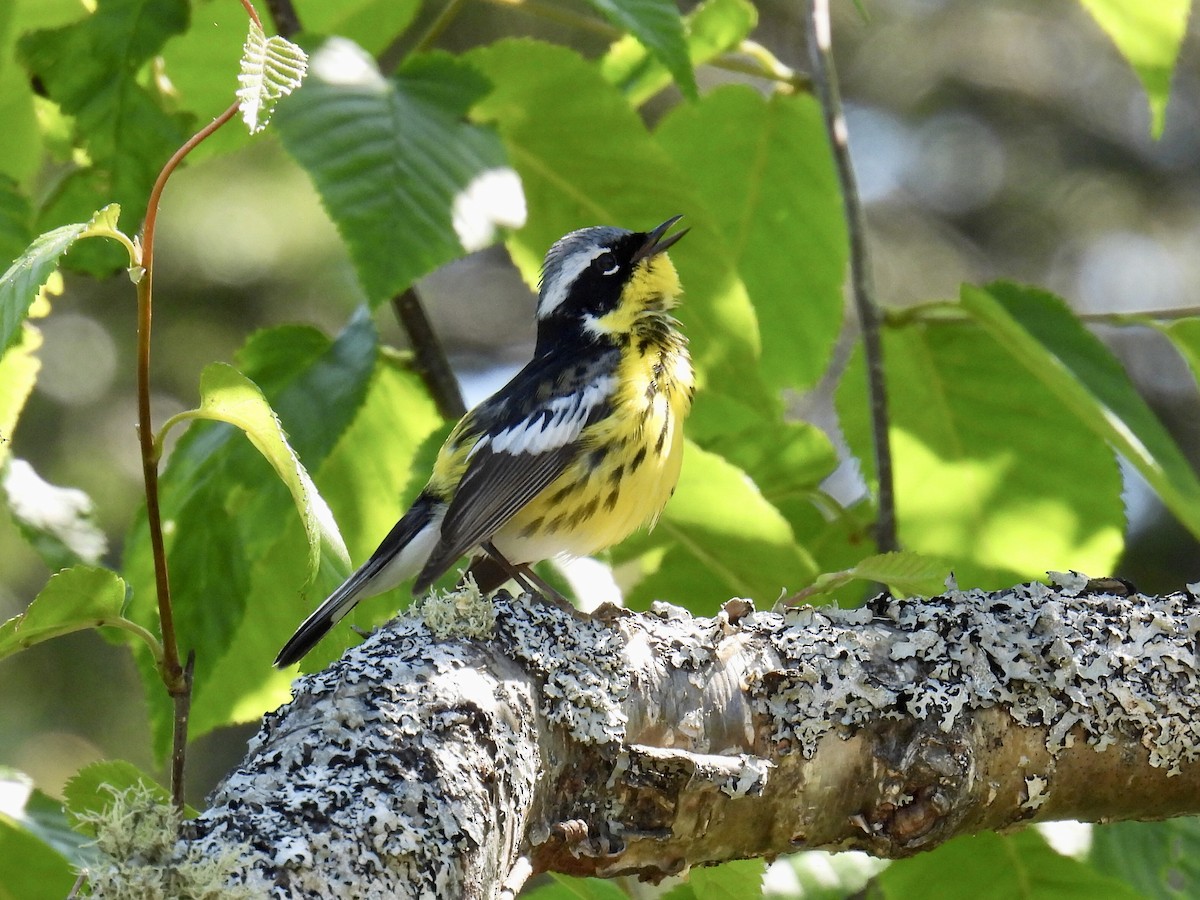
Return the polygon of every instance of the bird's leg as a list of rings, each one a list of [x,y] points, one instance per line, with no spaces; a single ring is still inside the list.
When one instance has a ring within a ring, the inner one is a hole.
[[[497,549],[492,542],[488,541],[479,545],[490,558],[526,591],[532,593],[537,593],[548,599],[573,610],[573,605],[559,592],[534,572],[528,564],[515,565],[508,561]]]

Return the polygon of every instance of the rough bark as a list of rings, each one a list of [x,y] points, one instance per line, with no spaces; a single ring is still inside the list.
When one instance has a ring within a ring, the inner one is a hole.
[[[1030,584],[999,592],[955,591],[927,600],[877,599],[865,609],[758,612],[746,601],[732,601],[711,620],[663,604],[644,615],[609,608],[589,620],[528,597],[473,602],[398,618],[322,673],[298,679],[293,702],[267,717],[244,762],[214,794],[210,808],[190,825],[179,851],[243,846],[246,883],[288,897],[492,897],[514,892],[531,872],[549,870],[606,876],[632,872],[656,879],[690,865],[811,848],[862,849],[888,858],[910,855],[959,834],[1044,820],[1153,818],[1200,812],[1200,693],[1196,649],[1200,606],[1191,590],[1160,597],[1101,592],[1083,577],[1063,577],[1059,586]]]

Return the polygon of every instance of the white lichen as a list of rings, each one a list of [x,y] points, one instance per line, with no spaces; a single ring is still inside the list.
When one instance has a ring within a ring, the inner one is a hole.
[[[472,575],[466,574],[461,585],[452,590],[432,591],[418,604],[417,608],[431,632],[440,640],[455,637],[486,639],[492,636],[495,626],[496,616],[495,607],[491,599],[480,591]]]

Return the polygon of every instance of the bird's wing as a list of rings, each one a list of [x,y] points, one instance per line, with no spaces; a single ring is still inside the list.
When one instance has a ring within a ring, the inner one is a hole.
[[[532,499],[555,480],[580,453],[582,430],[610,413],[618,354],[614,351],[588,363],[569,362],[560,366],[557,372],[532,364],[524,370],[478,414],[484,431],[471,450],[466,469],[443,520],[441,538],[416,581],[413,590],[422,591],[452,565],[460,556],[487,540]]]

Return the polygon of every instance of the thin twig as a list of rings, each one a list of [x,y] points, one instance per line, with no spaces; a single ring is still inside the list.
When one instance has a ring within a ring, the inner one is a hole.
[[[449,0],[413,47],[413,52],[423,52],[429,50],[438,38],[453,21],[457,16],[463,7],[465,0]]]
[[[264,0],[268,13],[274,25],[276,33],[285,38],[290,38],[301,31],[302,27],[295,9],[291,0]]]
[[[414,353],[414,367],[433,397],[440,413],[445,419],[456,420],[462,417],[466,409],[458,382],[449,364],[447,356],[414,288],[410,287],[392,298],[392,306],[408,337]]]
[[[878,516],[876,526],[876,541],[880,553],[898,549],[895,512],[892,462],[888,429],[889,421],[878,306],[875,298],[866,243],[866,226],[849,152],[846,125],[831,51],[831,33],[828,0],[805,0],[808,25],[808,46],[812,80],[822,107],[841,186],[844,209],[849,238],[852,293],[863,336],[874,453],[878,483]]]
[[[183,675],[187,690],[173,696],[173,731],[171,773],[172,802],[176,808],[182,809],[185,802],[185,782],[186,752],[195,658],[194,650],[189,652]]]
[[[148,527],[155,573],[156,591],[163,649],[162,677],[168,692],[179,709],[180,697],[190,697],[190,679],[180,665],[178,643],[174,624],[161,512],[158,478],[159,454],[156,447],[150,407],[150,366],[155,235],[158,210],[163,190],[170,175],[193,148],[237,113],[239,104],[235,103],[220,116],[181,146],[161,170],[150,194],[143,231],[141,264],[143,273],[137,285],[138,308],[137,351],[138,435],[141,455]],[[177,785],[173,766],[172,796],[178,805],[182,804],[182,773]],[[177,743],[173,752],[180,755],[184,750]],[[183,732],[186,746],[186,717]]]

